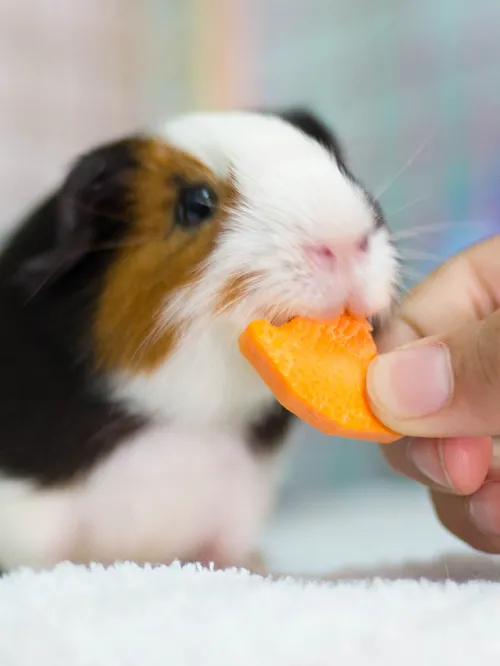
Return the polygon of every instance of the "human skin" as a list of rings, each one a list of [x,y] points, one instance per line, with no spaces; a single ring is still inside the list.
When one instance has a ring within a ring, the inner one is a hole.
[[[394,470],[427,486],[438,517],[447,529],[477,550],[500,554],[500,454],[494,438],[500,431],[500,236],[496,236],[471,247],[445,262],[410,293],[376,339],[380,354],[369,367],[367,386],[373,412],[390,428],[406,436],[394,444],[381,446],[382,455]]]

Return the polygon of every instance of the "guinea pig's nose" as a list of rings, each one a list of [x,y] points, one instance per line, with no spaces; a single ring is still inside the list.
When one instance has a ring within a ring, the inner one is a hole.
[[[351,240],[347,242],[341,242],[329,244],[323,243],[308,245],[305,249],[305,253],[307,258],[314,267],[323,270],[331,270],[335,267],[339,260],[350,259],[355,259],[359,256],[364,254],[368,249],[369,238],[365,235],[355,240]]]

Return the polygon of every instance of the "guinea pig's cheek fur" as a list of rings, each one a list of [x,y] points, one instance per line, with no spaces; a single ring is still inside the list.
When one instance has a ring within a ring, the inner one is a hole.
[[[389,242],[380,240],[378,247],[373,248],[368,267],[360,277],[360,295],[366,304],[366,309],[368,314],[377,314],[386,310],[390,307],[395,296],[398,276],[397,275],[397,264],[394,251]]]
[[[259,281],[263,278],[263,274],[257,271],[241,271],[243,272],[233,274],[225,280],[221,288],[218,293],[214,306],[215,314],[220,314],[231,311],[231,309],[237,308],[244,309],[246,304],[245,300],[251,298],[252,293],[258,288]]]
[[[134,374],[151,373],[168,358],[177,342],[180,322],[164,317],[167,304],[177,292],[199,278],[198,270],[211,254],[225,222],[226,211],[235,198],[233,183],[216,178],[211,171],[189,156],[165,145],[152,142],[150,150],[143,153],[135,184],[131,186],[132,218],[129,236],[118,251],[104,281],[96,306],[94,325],[95,362],[98,370],[106,372],[123,371]],[[177,178],[187,182],[207,182],[215,189],[222,204],[219,214],[195,230],[186,231],[175,226],[173,211],[177,195]]]
[[[386,294],[389,298],[393,297],[399,278],[399,267],[396,250],[392,244],[386,231],[382,230],[377,233],[376,238],[377,239],[374,243],[372,258],[373,266],[374,280]]]

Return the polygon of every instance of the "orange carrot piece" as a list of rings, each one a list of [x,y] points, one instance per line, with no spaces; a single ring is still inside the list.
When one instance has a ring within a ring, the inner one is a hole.
[[[400,435],[389,430],[373,415],[367,401],[365,388],[367,368],[378,352],[371,334],[371,325],[365,320],[345,314],[333,321],[319,321],[298,317],[281,326],[275,326],[269,322],[262,320],[252,322],[239,338],[240,351],[254,368],[280,403],[287,409],[305,422],[327,435],[387,443],[401,439]]]

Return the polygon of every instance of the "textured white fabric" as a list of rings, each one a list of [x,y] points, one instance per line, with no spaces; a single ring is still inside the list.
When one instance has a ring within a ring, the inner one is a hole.
[[[325,583],[300,582],[291,578],[274,581],[239,571],[215,572],[193,566],[145,568],[124,564],[107,570],[97,566],[91,570],[66,564],[49,573],[19,572],[0,581],[0,666],[323,666],[389,666],[394,665],[456,666],[484,663],[500,663],[500,638],[497,629],[500,606],[500,585],[494,582],[443,583],[412,580]]]

